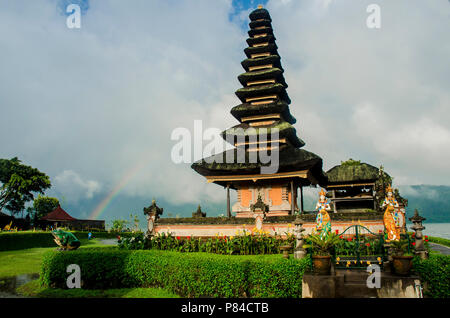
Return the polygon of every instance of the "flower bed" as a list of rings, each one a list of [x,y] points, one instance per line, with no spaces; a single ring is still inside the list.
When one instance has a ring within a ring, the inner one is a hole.
[[[284,239],[279,236],[272,236],[265,232],[255,230],[251,232],[244,230],[230,237],[224,236],[217,236],[214,238],[206,238],[208,239],[189,237],[185,238],[177,237],[164,233],[156,235],[149,239],[144,237],[142,233],[137,234],[132,237],[119,240],[119,248],[135,250],[140,249],[150,249],[169,250],[181,252],[202,252],[233,255],[277,254],[280,253],[280,246],[290,244],[293,248],[295,240],[293,235],[287,234],[287,239]]]

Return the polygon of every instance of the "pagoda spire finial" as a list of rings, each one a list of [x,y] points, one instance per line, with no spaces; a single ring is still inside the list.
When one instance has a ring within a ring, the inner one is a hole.
[[[259,9],[263,9],[263,5],[261,4],[260,4],[256,7]]]

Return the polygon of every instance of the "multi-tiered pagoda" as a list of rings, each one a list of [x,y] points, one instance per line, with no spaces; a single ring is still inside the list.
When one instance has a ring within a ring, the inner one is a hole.
[[[262,201],[267,207],[267,216],[279,216],[293,214],[297,210],[303,210],[302,187],[306,186],[326,183],[326,178],[322,170],[322,158],[301,148],[306,144],[296,135],[296,129],[292,126],[297,121],[291,114],[289,108],[291,101],[286,91],[287,85],[285,81],[272,27],[269,12],[260,6],[250,14],[248,46],[244,51],[247,58],[241,62],[245,72],[237,77],[243,87],[237,90],[236,95],[243,103],[232,108],[231,114],[241,123],[221,133],[224,139],[232,143],[235,148],[208,158],[195,162],[191,167],[209,181],[227,187],[227,214],[231,216],[229,193],[230,188],[238,191],[238,200],[232,207],[232,212],[236,212],[236,217],[252,217],[257,201],[259,207]],[[279,162],[278,169],[272,173],[262,173],[261,168],[271,165],[258,156],[256,162],[253,155],[268,151],[269,155],[277,153]],[[264,133],[279,132],[276,138],[271,135],[260,139]],[[300,189],[301,205],[297,206],[297,190]],[[231,157],[235,161],[230,162]]]

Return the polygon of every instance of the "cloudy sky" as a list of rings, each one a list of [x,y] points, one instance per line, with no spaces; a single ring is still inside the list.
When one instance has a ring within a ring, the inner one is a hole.
[[[89,201],[100,203],[110,195],[160,199],[175,206],[216,203],[223,204],[225,198],[223,189],[207,183],[186,164],[174,164],[171,159],[171,150],[176,142],[170,139],[173,130],[179,126],[193,130],[194,120],[202,120],[204,128],[226,129],[238,123],[228,111],[240,102],[233,92],[240,87],[237,77],[243,71],[239,62],[245,58],[243,50],[246,46],[248,14],[261,1],[270,12],[292,103],[291,111],[297,119],[297,133],[306,143],[305,148],[323,157],[325,171],[349,158],[358,159],[376,166],[383,164],[397,185],[427,184],[450,185],[450,45],[448,38],[450,27],[450,4],[448,0],[419,1],[285,0],[252,1],[246,0],[137,0],[131,1],[109,0],[0,0],[0,158],[17,156],[25,163],[46,172],[52,179],[52,191],[69,203]],[[82,9],[81,29],[68,29],[65,8],[70,3],[79,3]],[[368,4],[377,3],[381,9],[381,29],[369,29],[366,24]],[[93,211],[85,210],[73,213],[87,217]]]

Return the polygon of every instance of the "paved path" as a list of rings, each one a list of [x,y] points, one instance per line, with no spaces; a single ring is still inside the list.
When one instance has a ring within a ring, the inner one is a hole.
[[[444,255],[450,255],[450,247],[445,246],[440,244],[434,243],[429,242],[429,244],[431,248],[433,251],[437,251]]]
[[[116,245],[118,244],[117,239],[102,239],[100,242],[105,245]]]

